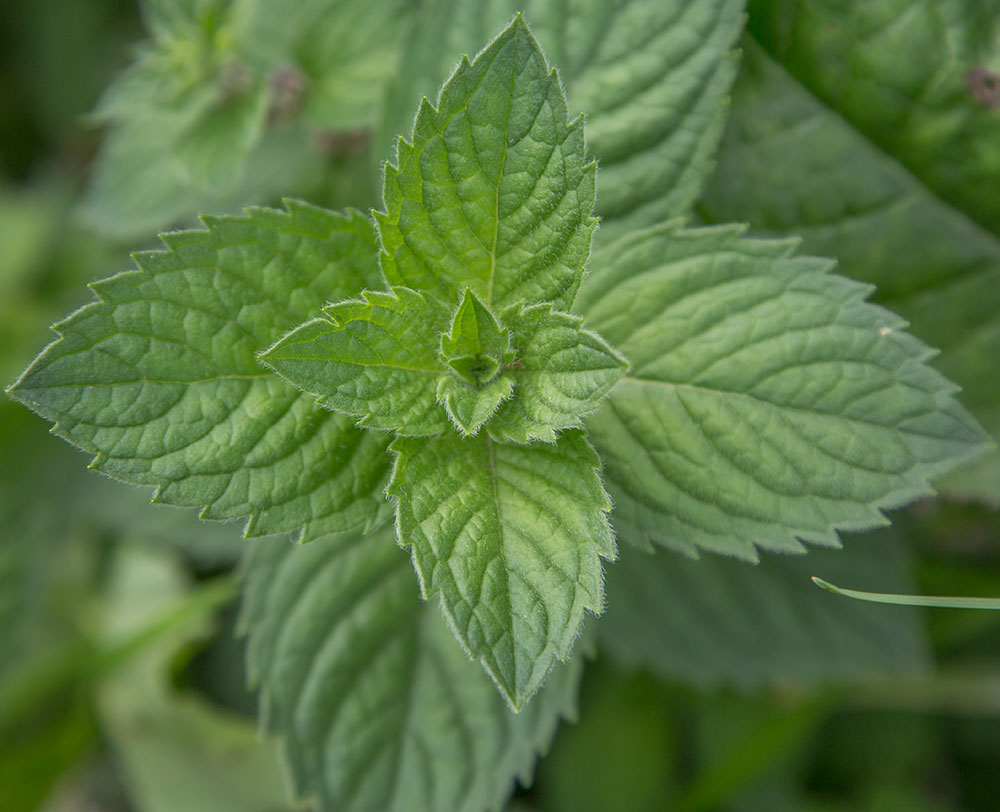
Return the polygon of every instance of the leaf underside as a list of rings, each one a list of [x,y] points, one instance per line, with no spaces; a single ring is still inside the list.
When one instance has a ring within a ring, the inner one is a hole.
[[[989,442],[976,422],[953,398],[955,388],[926,364],[933,352],[904,331],[902,319],[865,301],[869,288],[829,272],[831,261],[794,256],[793,242],[742,239],[740,227],[689,230],[669,224],[620,241],[586,281],[578,304],[590,323],[630,359],[632,368],[587,423],[591,439],[602,457],[619,535],[642,546],[654,541],[694,556],[700,548],[754,560],[757,548],[801,553],[802,542],[838,546],[837,530],[861,530],[888,523],[881,511],[933,492],[927,480],[984,451]]]
[[[617,554],[606,514],[611,507],[598,476],[599,460],[581,432],[567,432],[555,444],[501,445],[486,436],[462,439],[453,432],[429,439],[399,438],[391,446],[397,457],[388,493],[397,499],[397,530],[401,545],[409,548],[426,598],[440,592],[444,611],[453,630],[471,655],[479,659],[513,708],[519,709],[538,689],[555,663],[569,657],[586,611],[599,612],[603,609],[601,557],[611,559]]]
[[[514,716],[478,666],[464,656],[435,606],[419,600],[408,559],[395,543],[389,527],[369,535],[347,534],[324,538],[299,549],[273,540],[252,542],[246,560],[247,583],[241,624],[249,637],[249,667],[252,681],[260,688],[262,720],[265,730],[282,736],[285,756],[298,793],[317,797],[320,809],[341,811],[434,812],[447,809],[471,812],[501,808],[516,781],[528,786],[536,756],[548,746],[560,718],[573,718],[583,658],[556,669],[531,706]]]
[[[370,527],[387,517],[388,505],[382,494],[390,465],[386,436],[357,429],[351,417],[328,411],[260,366],[255,354],[321,307],[331,296],[347,298],[379,283],[373,227],[359,212],[340,215],[290,200],[285,211],[252,208],[242,217],[203,218],[208,230],[167,233],[162,238],[168,249],[134,255],[139,268],[93,284],[97,298],[54,327],[61,337],[47,348],[11,388],[10,394],[55,424],[53,432],[95,456],[90,466],[119,480],[155,488],[154,502],[200,508],[202,518],[223,520],[247,517],[246,536],[296,531],[301,540],[356,527]]]

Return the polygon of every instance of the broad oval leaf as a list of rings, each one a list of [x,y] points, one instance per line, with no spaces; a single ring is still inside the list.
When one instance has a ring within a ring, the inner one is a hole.
[[[453,373],[439,379],[437,396],[461,434],[468,436],[476,434],[480,428],[513,393],[513,380],[501,369],[512,359],[509,330],[498,323],[495,317],[478,299],[468,287],[454,316],[449,331],[441,337],[441,354]]]
[[[315,798],[321,811],[474,812],[501,807],[515,783],[529,784],[536,755],[547,748],[560,718],[573,717],[583,658],[556,669],[531,706],[513,715],[479,667],[464,656],[435,606],[422,602],[413,584],[411,565],[387,528],[368,536],[349,534],[328,537],[299,548],[271,541],[253,542],[246,560],[247,580],[242,625],[249,638],[249,669],[260,691],[263,726],[280,737],[297,793]]]
[[[569,121],[560,82],[522,18],[518,16],[471,63],[464,58],[441,90],[435,107],[425,97],[413,125],[411,140],[398,139],[395,163],[385,164],[384,212],[375,212],[383,249],[381,264],[388,283],[428,291],[452,306],[469,286],[489,309],[497,310],[519,301],[552,301],[567,310],[579,286],[597,219],[591,216],[595,191],[595,164],[585,160],[582,120]]]
[[[739,226],[685,231],[673,224],[637,234],[611,247],[580,293],[580,308],[594,326],[630,358],[633,367],[586,425],[604,461],[619,534],[643,546],[653,540],[692,555],[700,548],[755,560],[757,547],[788,552],[803,550],[801,542],[838,546],[837,530],[861,530],[888,523],[881,511],[933,492],[928,480],[983,452],[990,442],[976,422],[952,397],[956,388],[926,364],[933,352],[904,331],[905,324],[894,314],[865,301],[869,288],[831,273],[831,261],[793,256],[793,242],[743,239]]]
[[[251,209],[242,217],[204,218],[208,230],[174,232],[162,236],[168,250],[135,255],[138,268],[92,285],[100,301],[88,304],[54,327],[61,337],[47,348],[8,391],[15,398],[55,423],[53,432],[95,456],[90,467],[123,481],[155,487],[154,502],[200,508],[202,517],[212,519],[248,518],[244,532],[248,537],[297,530],[302,540],[384,520],[388,504],[381,495],[390,465],[386,437],[357,429],[352,418],[327,411],[259,365],[255,354],[320,307],[331,296],[349,297],[379,282],[373,230],[369,220],[356,212],[344,216],[289,200],[286,211]]]
[[[440,592],[443,609],[454,632],[471,655],[479,659],[513,709],[520,709],[541,685],[556,662],[569,657],[587,609],[598,614],[603,608],[601,557],[612,560],[617,553],[606,515],[611,506],[599,479],[599,459],[581,432],[568,432],[556,444],[500,445],[487,436],[465,439],[451,433],[427,439],[399,438],[390,446],[397,456],[388,492],[396,501],[399,542],[411,551],[425,598]]]

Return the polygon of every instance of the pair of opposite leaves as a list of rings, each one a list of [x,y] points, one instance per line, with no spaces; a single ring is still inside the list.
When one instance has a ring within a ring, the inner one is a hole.
[[[536,691],[555,662],[569,655],[586,610],[602,609],[601,558],[616,554],[600,467],[615,503],[618,534],[643,546],[655,541],[690,554],[701,548],[753,558],[756,547],[800,552],[801,540],[836,545],[836,531],[886,523],[881,511],[931,491],[927,480],[982,450],[986,440],[974,420],[952,399],[953,387],[925,364],[931,351],[903,332],[901,320],[865,302],[867,288],[828,273],[830,262],[795,257],[787,242],[747,240],[734,227],[686,231],[672,223],[636,233],[602,249],[583,280],[594,228],[595,166],[585,158],[582,124],[570,121],[559,82],[520,16],[471,63],[463,60],[433,107],[426,100],[386,176],[378,239],[366,219],[290,203],[287,212],[252,210],[244,218],[206,218],[207,231],[166,234],[167,251],[136,256],[140,269],[94,285],[100,299],[56,326],[60,334],[10,391],[55,424],[55,432],[96,455],[93,466],[123,480],[157,486],[156,500],[200,507],[209,519],[249,515],[248,536],[300,529],[304,540],[385,520],[383,491],[390,462],[399,541],[410,548],[425,596],[439,591],[451,627],[517,709]],[[256,354],[269,345],[263,359],[297,388],[260,369]],[[604,339],[586,330],[570,310],[581,312]],[[314,395],[336,411],[316,409]],[[308,320],[330,299],[323,318]]]

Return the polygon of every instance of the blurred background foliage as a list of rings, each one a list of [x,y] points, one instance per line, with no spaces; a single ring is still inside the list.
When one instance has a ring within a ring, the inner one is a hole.
[[[792,559],[770,556],[758,567],[711,557],[697,561],[628,551],[608,572],[609,612],[596,626],[599,653],[584,677],[578,723],[563,725],[531,788],[517,789],[510,810],[658,810],[756,812],[989,812],[1000,807],[1000,614],[914,610],[853,604],[811,587],[812,572],[854,588],[1000,596],[996,459],[948,483],[948,496],[897,512],[892,530],[849,537],[844,548]],[[423,10],[417,0],[145,0],[49,0],[0,5],[0,379],[9,383],[49,338],[48,324],[89,299],[83,284],[131,266],[127,251],[154,246],[156,230],[191,223],[197,211],[221,213],[288,195],[331,206],[376,206],[382,121],[400,122],[382,103],[408,84],[405,59]],[[9,401],[0,405],[0,812],[278,812],[291,809],[273,745],[256,735],[254,697],[245,689],[242,643],[234,637],[239,528],[201,523],[185,512],[148,506],[148,495],[89,473],[82,455],[48,436],[43,422]],[[697,211],[702,221],[747,220],[761,233],[803,233],[808,249],[840,257],[844,273],[881,284],[881,297],[913,321],[916,334],[944,348],[944,369],[971,390],[967,402],[989,426],[1000,413],[992,323],[1000,252],[1000,114],[988,84],[968,89],[969,70],[1000,70],[1000,8],[984,3],[808,3],[795,13],[780,0],[751,3],[742,70],[715,178]],[[899,88],[899,63],[916,54],[931,61],[922,88]],[[956,33],[948,15],[961,5],[981,14],[943,45],[934,32]],[[961,284],[943,283],[949,262],[969,265]]]

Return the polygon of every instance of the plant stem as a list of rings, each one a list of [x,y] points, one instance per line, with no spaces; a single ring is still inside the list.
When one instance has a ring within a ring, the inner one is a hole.
[[[905,606],[913,606],[949,608],[1000,610],[1000,598],[987,598],[905,595],[882,593],[866,592],[838,587],[816,576],[812,576],[812,581],[818,586],[829,591],[842,596],[871,602]]]

